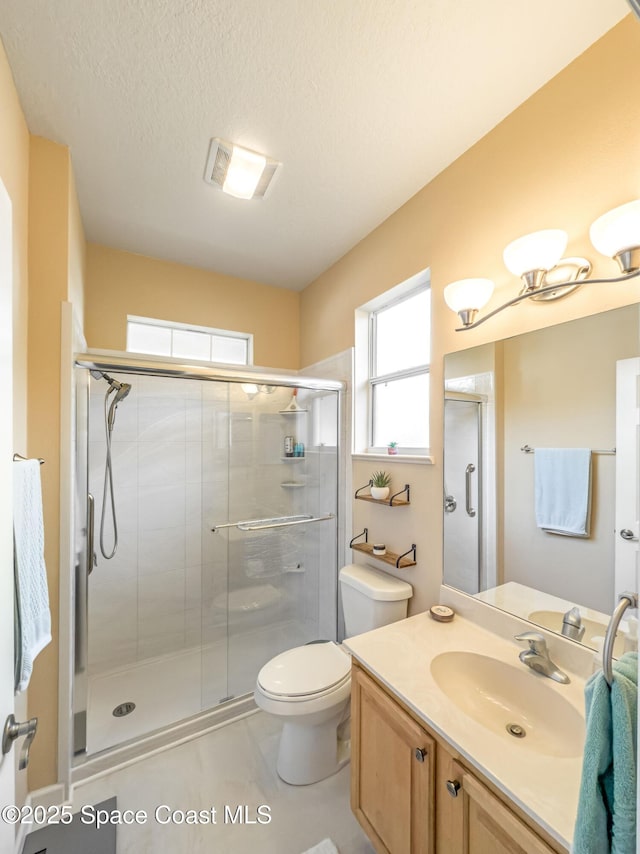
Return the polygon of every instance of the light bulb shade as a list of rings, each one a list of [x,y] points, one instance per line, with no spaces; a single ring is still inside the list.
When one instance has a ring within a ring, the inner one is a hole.
[[[455,312],[474,311],[480,310],[488,303],[495,287],[493,281],[482,278],[470,278],[453,282],[446,286],[443,294],[447,306]]]
[[[622,251],[640,247],[640,200],[635,200],[611,210],[594,221],[590,229],[590,239],[596,250],[607,257],[614,257]]]
[[[266,157],[257,153],[234,145],[225,180],[222,188],[224,192],[241,199],[252,199],[266,166]]]
[[[259,390],[258,386],[256,384],[246,383],[241,383],[241,388],[250,399],[254,397],[254,396],[258,394]]]
[[[526,273],[538,270],[548,271],[554,267],[560,260],[567,246],[568,236],[565,231],[558,229],[548,229],[528,234],[519,238],[510,243],[504,250],[503,257],[505,265],[510,272],[519,277]]]

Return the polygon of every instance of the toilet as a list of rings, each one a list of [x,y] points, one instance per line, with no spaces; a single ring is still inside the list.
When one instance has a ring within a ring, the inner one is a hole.
[[[262,710],[282,718],[283,724],[277,762],[277,774],[288,784],[303,785],[317,782],[335,773],[349,761],[350,750],[349,729],[351,656],[337,643],[326,641],[299,646],[274,657],[259,671],[254,696],[256,703]],[[339,575],[346,637],[366,632],[406,617],[408,602],[413,592],[411,585],[368,566],[351,564],[342,568]]]

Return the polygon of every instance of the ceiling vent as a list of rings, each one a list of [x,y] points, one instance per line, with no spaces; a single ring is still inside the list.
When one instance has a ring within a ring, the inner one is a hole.
[[[266,156],[218,138],[211,139],[204,177],[205,181],[229,194],[241,199],[263,198],[280,163]]]

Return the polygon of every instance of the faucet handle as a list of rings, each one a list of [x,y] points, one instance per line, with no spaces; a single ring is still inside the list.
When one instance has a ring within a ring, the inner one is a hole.
[[[545,638],[540,632],[529,631],[515,636],[515,639],[519,641],[525,641],[529,643],[529,648],[538,655],[548,655],[546,640]]]

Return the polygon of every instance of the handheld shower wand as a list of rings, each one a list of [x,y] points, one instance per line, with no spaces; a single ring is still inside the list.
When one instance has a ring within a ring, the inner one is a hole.
[[[105,379],[109,384],[104,401],[106,449],[104,482],[99,539],[101,552],[104,558],[108,560],[115,556],[118,545],[118,532],[114,491],[111,448],[111,438],[115,422],[117,406],[131,392],[131,385],[127,383],[122,383],[101,371],[91,371],[92,376],[97,379]],[[113,547],[109,552],[106,548],[104,540],[106,509],[108,497],[110,501],[114,538]],[[109,406],[109,401],[111,394],[113,397]]]

